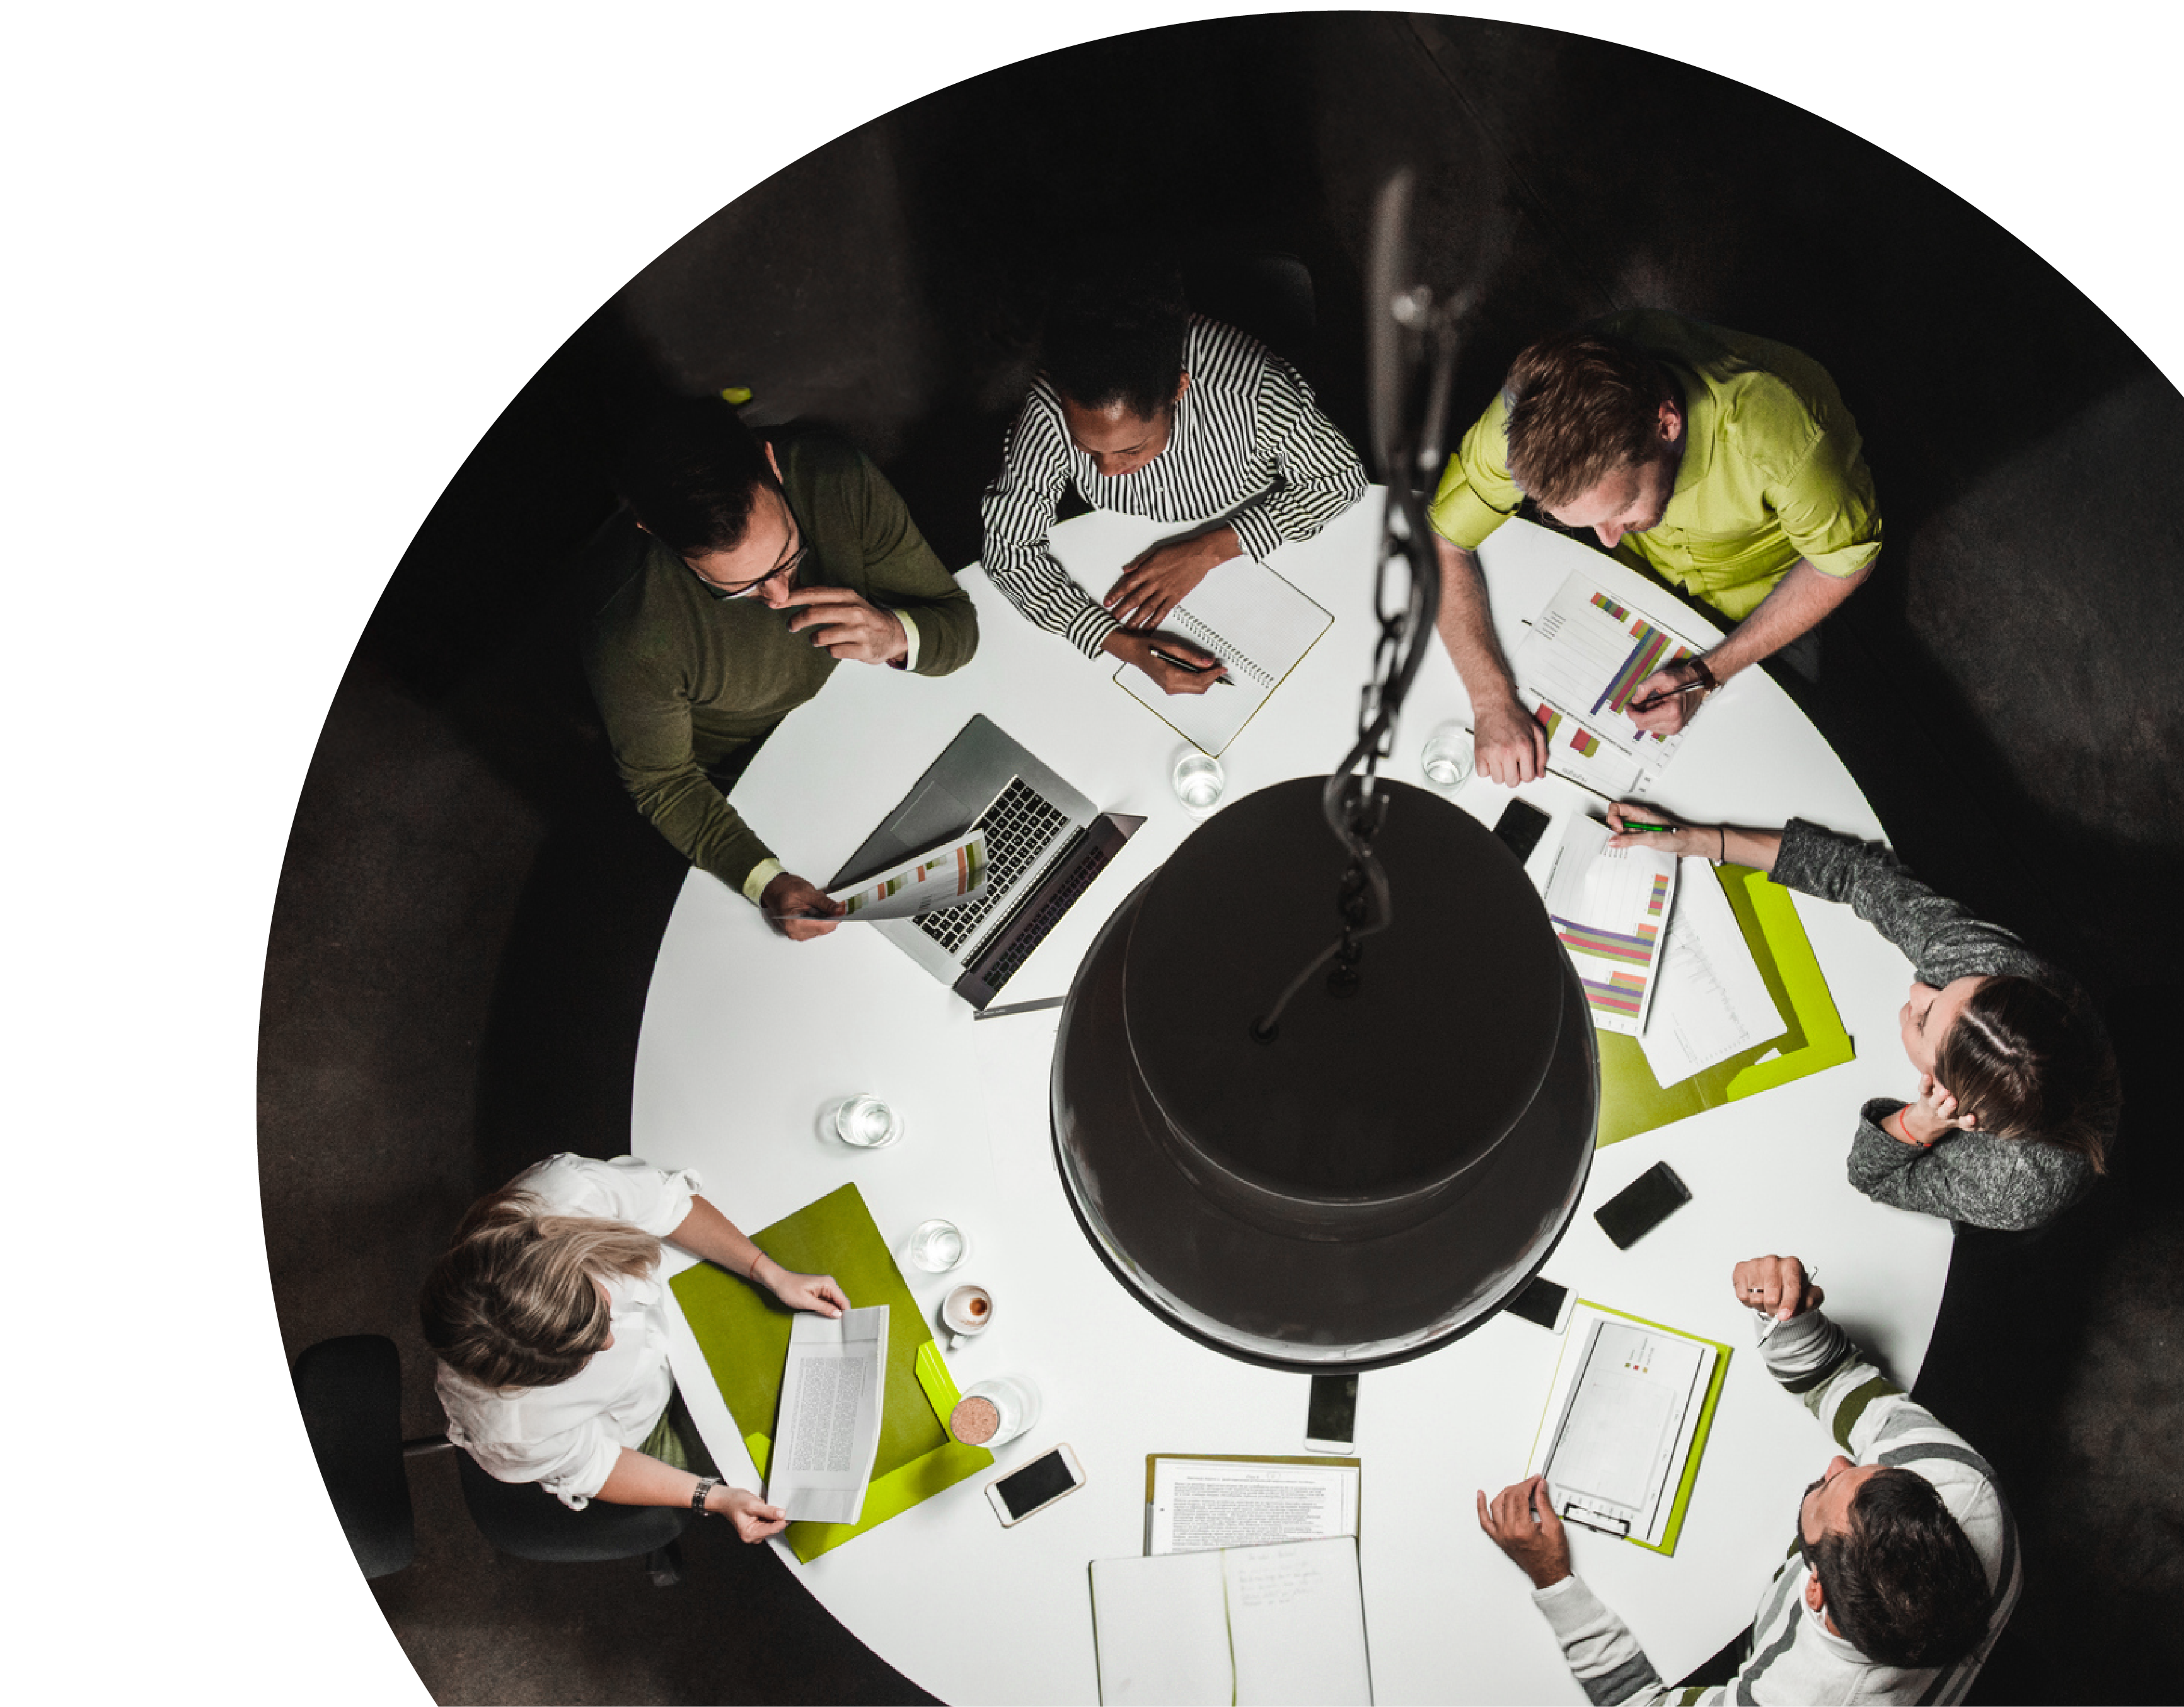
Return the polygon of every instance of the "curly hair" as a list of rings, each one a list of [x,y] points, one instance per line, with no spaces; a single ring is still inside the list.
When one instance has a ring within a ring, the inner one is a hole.
[[[1586,326],[1540,339],[1519,353],[1506,379],[1507,459],[1511,475],[1525,493],[1549,509],[1573,500],[1611,475],[1642,464],[1659,449],[1659,409],[1680,397],[1665,371],[1646,352],[1624,339]]]
[[[1934,1076],[1984,1131],[2001,1137],[2036,1137],[2084,1155],[2098,1173],[2105,1172],[2105,1134],[2114,1115],[2113,1088],[2095,1050],[2060,996],[2030,978],[2008,975],[1987,977],[1966,1001],[1936,1051]]]
[[[534,1193],[509,1187],[482,1199],[470,1209],[423,1287],[419,1307],[426,1340],[450,1367],[488,1387],[504,1389],[555,1385],[573,1376],[610,1337],[610,1309],[599,1283],[616,1276],[643,1276],[658,1265],[660,1240],[625,1222],[549,1213]]]
[[[1128,267],[1117,265],[1084,275],[1061,291],[1046,316],[1041,343],[1041,366],[1059,393],[1083,408],[1103,410],[1121,403],[1137,416],[1150,420],[1173,402],[1179,391],[1190,311],[1179,274],[1164,265]]]

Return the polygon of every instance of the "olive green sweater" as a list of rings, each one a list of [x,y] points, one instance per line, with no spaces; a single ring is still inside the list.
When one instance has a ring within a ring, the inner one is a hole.
[[[593,542],[592,565],[605,596],[584,642],[584,663],[622,781],[642,812],[690,860],[737,890],[772,852],[706,776],[822,689],[838,661],[788,626],[797,610],[770,609],[759,598],[718,599],[676,553],[643,531],[625,511]],[[773,438],[786,497],[810,550],[797,584],[844,587],[911,619],[916,674],[944,676],[969,661],[978,644],[975,608],[923,539],[900,498],[870,459],[844,439],[819,429],[788,429]]]

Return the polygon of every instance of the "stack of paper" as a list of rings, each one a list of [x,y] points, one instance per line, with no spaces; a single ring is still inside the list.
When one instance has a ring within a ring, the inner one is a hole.
[[[1569,820],[1543,888],[1552,926],[1576,967],[1596,1027],[1635,1037],[1642,1035],[1656,987],[1655,969],[1675,893],[1678,862],[1674,855],[1631,846],[1611,847],[1608,827],[1588,818]]]
[[[767,1501],[783,1510],[790,1520],[855,1525],[860,1518],[879,1441],[890,1311],[885,1305],[852,1309],[834,1319],[800,1312],[792,1325],[778,1424],[767,1479]]]
[[[1356,1459],[1266,1459],[1156,1455],[1149,1458],[1145,1552],[1156,1555],[1357,1535],[1360,1467]]]
[[[1265,1547],[1095,1561],[1090,1571],[1100,1697],[1102,1704],[1152,1704],[1152,1707],[1194,1707],[1194,1704],[1370,1704],[1372,1694],[1356,1541],[1339,1538]]]
[[[1664,738],[1640,729],[1627,710],[1638,686],[1656,670],[1702,650],[1658,620],[1619,602],[1580,570],[1570,574],[1515,649],[1511,663],[1520,698],[1547,732],[1550,770],[1601,794],[1618,798],[1658,775],[1680,745],[1680,734]]]
[[[1702,859],[1688,858],[1684,867],[1641,1047],[1658,1084],[1664,1089],[1761,1043],[1781,1036],[1786,1028],[1724,892]]]
[[[850,917],[867,922],[905,918],[972,899],[983,892],[987,884],[987,859],[984,831],[975,828],[968,835],[933,848],[864,882],[830,892],[830,898],[844,904]]]

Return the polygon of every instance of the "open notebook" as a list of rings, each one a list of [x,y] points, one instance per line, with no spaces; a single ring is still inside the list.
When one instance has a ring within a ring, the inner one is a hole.
[[[1191,641],[1225,660],[1232,685],[1213,684],[1204,693],[1169,695],[1132,664],[1121,665],[1115,677],[1117,683],[1201,750],[1217,757],[1332,624],[1332,616],[1279,574],[1246,557],[1219,564],[1163,621],[1162,629]]]

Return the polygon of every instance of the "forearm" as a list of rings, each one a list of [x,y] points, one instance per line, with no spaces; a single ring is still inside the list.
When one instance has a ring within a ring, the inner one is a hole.
[[[624,783],[638,809],[685,858],[740,893],[755,867],[772,858],[772,851],[693,760],[673,769],[638,768],[624,763],[620,768]]]
[[[783,1271],[716,1207],[702,1196],[693,1196],[689,1214],[667,1237],[679,1248],[772,1290],[765,1276]]]
[[[962,666],[975,655],[978,641],[978,613],[968,596],[957,589],[953,596],[916,603],[905,599],[893,607],[898,616],[907,616],[916,626],[918,637],[916,659],[909,667],[916,673],[928,676],[943,676]]]
[[[1442,585],[1436,627],[1476,711],[1482,701],[1514,696],[1511,672],[1493,628],[1487,591],[1476,553],[1435,535],[1435,544],[1440,564]]]
[[[1871,564],[1847,577],[1827,575],[1801,559],[1752,613],[1726,638],[1704,655],[1717,680],[1723,681],[1802,636],[1841,604],[1871,573]]]
[[[1595,1707],[1609,1707],[1609,1704],[1650,1703],[1663,1698],[1664,1688],[1660,1676],[1627,1626],[1577,1577],[1571,1575],[1547,1588],[1534,1590],[1533,1600],[1552,1628],[1572,1672]]]
[[[1245,507],[1233,518],[1240,549],[1262,560],[1280,545],[1308,540],[1357,502],[1368,484],[1354,453],[1329,424],[1325,427],[1332,443],[1313,446],[1311,463],[1292,452],[1284,459],[1284,481]]]

